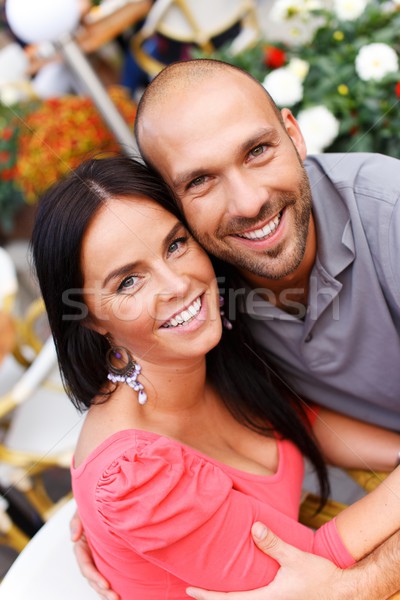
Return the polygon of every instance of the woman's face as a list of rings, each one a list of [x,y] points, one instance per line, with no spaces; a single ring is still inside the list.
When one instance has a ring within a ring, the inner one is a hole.
[[[219,342],[221,331],[217,285],[211,262],[206,254],[176,217],[150,199],[132,196],[132,198],[114,199],[106,202],[89,225],[83,240],[81,258],[81,264],[84,281],[84,297],[90,312],[90,326],[103,335],[107,334],[114,345],[127,347],[136,358],[157,364],[163,365],[204,355]]]

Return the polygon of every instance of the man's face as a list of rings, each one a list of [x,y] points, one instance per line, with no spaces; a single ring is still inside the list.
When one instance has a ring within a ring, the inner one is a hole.
[[[141,146],[147,158],[157,169],[173,190],[192,230],[198,240],[209,252],[239,268],[242,272],[272,279],[280,279],[297,269],[304,255],[311,210],[311,195],[308,180],[302,164],[305,153],[305,146],[296,122],[288,110],[283,111],[284,127],[280,122],[262,89],[244,75],[228,73],[202,82],[200,89],[192,89],[183,96],[165,101],[156,115],[144,115],[141,127]]]

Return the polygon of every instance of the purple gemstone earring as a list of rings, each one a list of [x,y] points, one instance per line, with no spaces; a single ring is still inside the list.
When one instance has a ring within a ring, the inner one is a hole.
[[[125,383],[138,392],[138,402],[142,405],[147,402],[147,395],[142,384],[136,380],[141,372],[141,367],[133,358],[129,351],[123,347],[112,347],[108,349],[106,356],[106,362],[109,370],[108,379],[114,383]],[[113,359],[120,361],[125,359],[126,363],[123,367],[117,367],[112,363]]]
[[[219,297],[220,313],[222,321],[223,327],[228,330],[232,330],[233,326],[232,324],[226,316],[223,310],[224,302],[224,298],[221,294]]]

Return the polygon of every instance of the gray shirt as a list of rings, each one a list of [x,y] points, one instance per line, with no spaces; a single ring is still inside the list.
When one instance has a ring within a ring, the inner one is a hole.
[[[293,307],[295,314],[289,314],[262,299],[253,291],[247,290],[245,299],[249,325],[255,337],[270,353],[287,382],[299,393],[316,402],[361,419],[400,431],[400,161],[379,154],[330,154],[308,157],[305,164],[310,179],[313,201],[313,213],[316,224],[318,245],[317,258],[311,274],[307,312],[303,315]]]

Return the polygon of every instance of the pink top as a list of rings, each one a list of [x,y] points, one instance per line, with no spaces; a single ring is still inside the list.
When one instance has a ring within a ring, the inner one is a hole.
[[[189,585],[224,591],[247,590],[264,586],[273,579],[279,567],[276,562],[259,551],[251,539],[250,528],[254,521],[261,520],[283,539],[299,548],[326,557],[342,568],[355,563],[339,538],[334,519],[315,532],[297,522],[303,475],[303,459],[297,448],[290,441],[278,440],[279,462],[277,472],[271,476],[255,475],[230,467],[172,439],[153,433],[130,429],[116,433],[107,439],[77,468],[71,468],[74,495],[97,566],[123,600],[188,600],[184,589]]]

